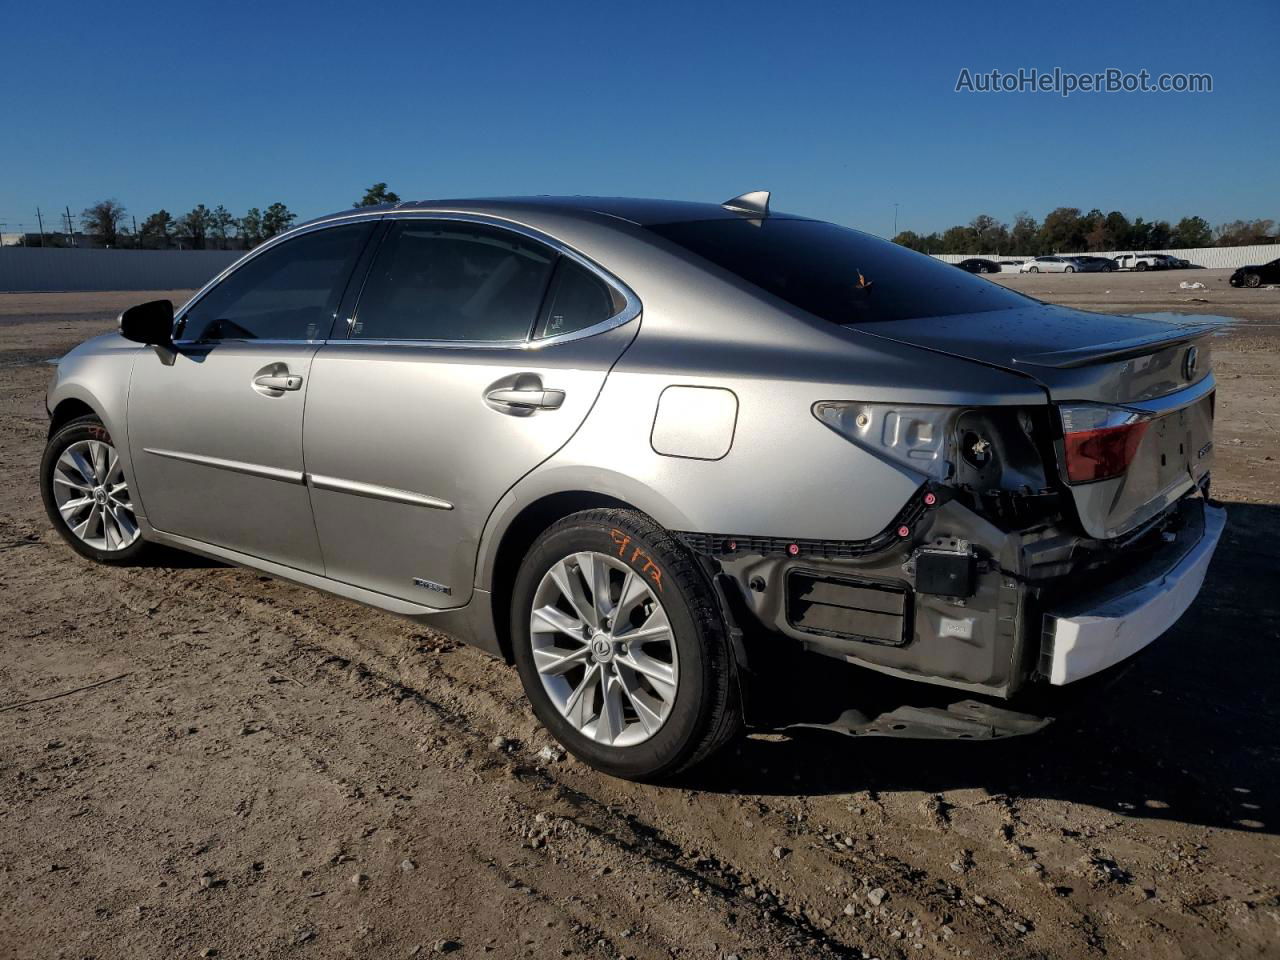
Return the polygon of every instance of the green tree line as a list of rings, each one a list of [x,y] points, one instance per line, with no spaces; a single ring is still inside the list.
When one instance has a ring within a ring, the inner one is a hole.
[[[1059,207],[1052,211],[1040,222],[1024,211],[1017,215],[1012,224],[1006,224],[987,214],[978,215],[967,225],[956,225],[944,231],[922,235],[910,230],[903,231],[893,238],[896,243],[924,253],[1046,255],[1051,253],[1120,250],[1152,250],[1216,246],[1235,246],[1276,242],[1276,223],[1270,219],[1238,220],[1212,227],[1203,217],[1185,216],[1174,226],[1165,220],[1145,221],[1141,216],[1131,220],[1119,211],[1104,213],[1096,208],[1084,213],[1079,208]]]
[[[150,214],[132,232],[126,208],[115,199],[107,199],[94,204],[83,211],[81,221],[84,231],[106,247],[157,249],[177,247],[200,249],[252,248],[289,228],[297,218],[284,203],[276,202],[263,209],[254,206],[238,218],[220,204],[211,209],[202,203],[176,218],[165,208]],[[384,181],[372,185],[353,206],[357,208],[399,202],[399,196],[388,188]]]

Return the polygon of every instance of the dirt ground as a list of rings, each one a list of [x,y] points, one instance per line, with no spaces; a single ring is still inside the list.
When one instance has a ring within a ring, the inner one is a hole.
[[[641,958],[1280,957],[1280,393],[1280,290],[1232,291],[1220,270],[1183,273],[998,277],[1001,282],[1049,300],[1114,312],[1183,311],[1241,318],[1214,348],[1220,391],[1214,488],[1232,517],[1204,591],[1190,613],[1102,701],[1034,737],[991,743],[850,740],[834,735],[748,737],[681,785],[657,788],[608,779],[561,755],[532,720],[514,671],[469,648],[395,618],[257,574],[174,557],[170,566],[106,570],[79,559],[48,526],[35,480],[46,428],[47,359],[109,326],[114,311],[148,294],[0,295],[0,762],[0,957],[83,958],[460,956]],[[1206,290],[1180,290],[1181,280],[1204,281]]]

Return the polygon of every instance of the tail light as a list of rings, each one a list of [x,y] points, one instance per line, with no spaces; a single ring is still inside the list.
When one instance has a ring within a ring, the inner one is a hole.
[[[1065,464],[1068,481],[1074,484],[1105,480],[1121,475],[1128,469],[1151,420],[1150,414],[1125,408],[1095,404],[1072,404],[1059,407],[1063,427]]]

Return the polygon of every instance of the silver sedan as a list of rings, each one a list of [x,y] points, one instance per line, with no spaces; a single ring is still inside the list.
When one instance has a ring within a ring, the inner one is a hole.
[[[40,481],[50,521],[79,554],[103,563],[136,563],[164,544],[323,589],[453,633],[516,665],[536,717],[575,755],[605,771],[632,778],[668,777],[708,757],[746,725],[772,728],[799,720],[854,734],[972,738],[1031,732],[1048,718],[1011,703],[1111,668],[1161,634],[1193,600],[1222,527],[1222,512],[1207,501],[1214,386],[1207,329],[1053,307],[847,227],[770,211],[767,194],[754,192],[718,205],[583,197],[413,203],[343,212],[308,223],[251,251],[181,307],[155,300],[122,313],[119,332],[88,341],[61,359],[47,397],[51,423]],[[831,713],[777,719],[786,694],[811,692],[778,655],[799,670],[821,656],[911,681],[918,695],[872,705],[865,680],[841,689]]]

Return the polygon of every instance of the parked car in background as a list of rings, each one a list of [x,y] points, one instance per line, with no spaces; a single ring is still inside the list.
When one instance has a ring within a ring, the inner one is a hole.
[[[969,273],[982,274],[996,273],[1000,272],[1000,264],[989,259],[981,258],[969,258],[954,264],[959,268]]]
[[[108,564],[133,563],[163,544],[333,592],[453,634],[515,664],[535,715],[571,752],[602,771],[642,779],[670,776],[712,753],[807,682],[769,667],[774,656],[825,657],[915,682],[901,698],[875,708],[862,693],[868,677],[850,682],[827,727],[852,734],[974,739],[1034,732],[1052,716],[1027,704],[1122,662],[1165,632],[1195,599],[1226,519],[1208,498],[1215,387],[1209,326],[1086,312],[1046,304],[864,232],[769,210],[767,192],[715,204],[581,197],[404,203],[343,211],[300,226],[255,248],[180,307],[157,300],[124,311],[118,332],[91,339],[58,360],[46,400],[51,422],[38,480],[50,522],[79,555]]]
[[[1163,260],[1166,269],[1185,269],[1190,267],[1190,261],[1168,254],[1157,254],[1156,256]]]
[[[1077,265],[1079,272],[1113,272],[1116,268],[1115,260],[1105,257],[1082,255],[1071,257]]]
[[[1020,259],[1003,259],[998,261],[1002,272],[1018,272],[1018,268],[1023,264],[1024,260]]]
[[[1129,270],[1141,272],[1149,270],[1160,270],[1168,268],[1167,262],[1159,254],[1137,254],[1131,253],[1118,255],[1114,259],[1119,270]]]
[[[1259,265],[1250,265],[1241,267],[1234,271],[1229,280],[1231,286],[1239,286],[1254,288],[1270,284],[1280,284],[1280,257],[1272,261]]]
[[[1041,256],[1022,264],[1019,269],[1021,273],[1072,273],[1077,272],[1078,268],[1075,262],[1070,257],[1056,256]]]

